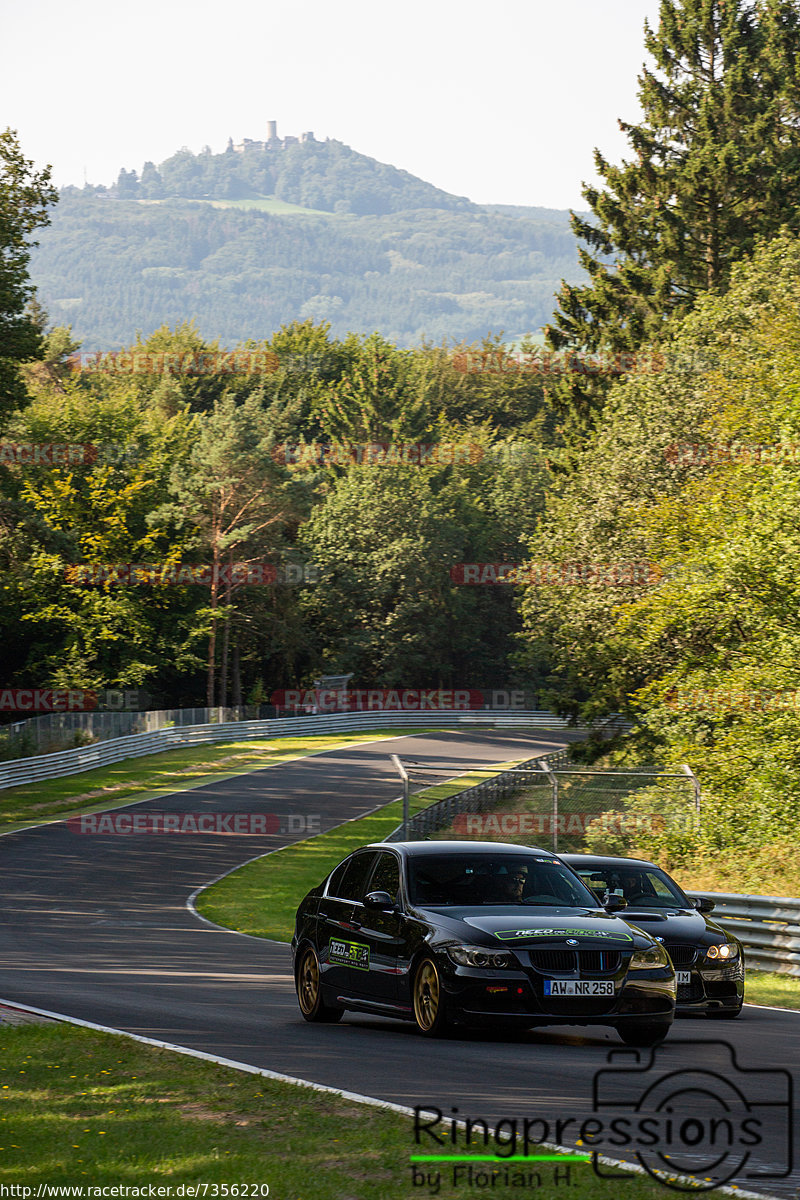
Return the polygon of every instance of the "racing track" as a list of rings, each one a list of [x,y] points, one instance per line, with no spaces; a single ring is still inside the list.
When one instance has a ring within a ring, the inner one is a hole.
[[[191,892],[241,862],[294,840],[280,835],[78,836],[60,822],[0,837],[0,998],[58,1012],[403,1105],[437,1105],[447,1117],[455,1106],[459,1117],[563,1119],[592,1116],[592,1078],[622,1046],[614,1030],[545,1029],[515,1036],[465,1033],[456,1041],[422,1042],[410,1025],[354,1014],[335,1026],[311,1026],[301,1020],[295,999],[288,946],[232,934],[204,925],[185,906]],[[426,733],[343,749],[137,804],[125,811],[320,813],[323,831],[397,797],[400,786],[387,755],[395,753],[457,772],[475,764],[526,758],[564,744],[565,733],[475,732]],[[740,1068],[800,1072],[799,1014],[749,1007],[740,1021],[678,1020],[658,1058],[666,1069],[707,1067],[731,1081],[735,1076],[751,1105],[779,1101],[781,1084],[777,1076],[738,1075],[721,1049],[707,1044],[722,1037],[735,1048]],[[759,1109],[768,1133],[749,1161],[748,1170],[777,1170],[786,1161],[787,1141],[797,1142],[798,1118],[787,1124],[783,1108]],[[796,1168],[788,1179],[736,1178],[740,1187],[784,1197],[797,1197],[800,1175]],[[550,1131],[550,1140],[572,1143],[574,1127]],[[434,1144],[415,1148],[409,1138],[409,1152],[435,1153]],[[437,777],[414,777],[416,788],[441,779]]]

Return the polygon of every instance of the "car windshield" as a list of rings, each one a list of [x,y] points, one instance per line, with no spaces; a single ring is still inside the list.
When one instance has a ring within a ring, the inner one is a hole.
[[[523,905],[560,906],[598,908],[596,897],[560,862],[548,856],[528,854],[516,856],[474,852],[461,854],[427,854],[410,857],[408,863],[408,883],[411,905],[438,907],[442,906]]]
[[[653,867],[623,866],[618,864],[613,866],[590,867],[586,866],[574,866],[584,883],[594,891],[602,903],[611,893],[623,897],[628,904],[641,908],[686,908],[689,902],[674,882],[662,871]]]

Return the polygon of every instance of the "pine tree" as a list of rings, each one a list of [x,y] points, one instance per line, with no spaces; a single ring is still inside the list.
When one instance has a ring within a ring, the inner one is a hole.
[[[687,313],[704,290],[725,291],[732,263],[750,253],[759,238],[776,235],[783,226],[800,229],[800,12],[795,0],[662,0],[657,32],[645,22],[645,44],[659,72],[644,68],[639,78],[639,97],[645,118],[640,125],[619,121],[636,157],[614,167],[596,149],[595,164],[607,187],[586,186],[582,192],[594,216],[586,220],[572,213],[572,230],[588,245],[578,253],[591,281],[584,285],[561,284],[559,308],[547,330],[548,343],[555,349],[630,350],[659,340],[666,318]],[[573,415],[584,416],[602,400],[603,383],[572,378],[560,396]]]
[[[15,131],[9,128],[0,134],[0,419],[4,419],[11,410],[27,403],[27,395],[20,372],[20,363],[35,359],[42,351],[42,332],[37,322],[37,314],[25,314],[25,307],[35,292],[28,275],[31,242],[30,237],[35,227],[50,224],[46,208],[57,201],[57,193],[50,181],[50,167],[34,172],[34,164],[23,157]]]

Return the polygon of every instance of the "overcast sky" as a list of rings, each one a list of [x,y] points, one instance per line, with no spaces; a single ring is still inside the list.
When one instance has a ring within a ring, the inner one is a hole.
[[[182,146],[223,151],[228,138],[264,138],[268,119],[277,120],[279,137],[311,129],[317,138],[331,137],[475,202],[583,208],[581,184],[594,178],[593,147],[617,162],[627,150],[616,119],[637,120],[636,79],[644,61],[643,22],[656,26],[659,0],[494,0],[490,5],[469,0],[377,0],[226,1],[140,0],[135,6],[98,0],[41,0],[33,5],[11,0],[18,11],[3,13],[4,51],[0,93],[0,127],[17,128],[25,155],[40,165],[52,163],[56,184],[113,183],[121,167],[140,169],[145,160],[161,161]]]

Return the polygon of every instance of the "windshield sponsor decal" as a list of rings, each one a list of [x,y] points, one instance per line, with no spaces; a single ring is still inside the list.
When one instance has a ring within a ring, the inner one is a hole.
[[[495,931],[495,936],[502,940],[511,940],[517,938],[555,937],[577,937],[594,939],[598,938],[621,941],[633,941],[633,935],[622,932],[609,932],[605,931],[567,928],[528,928],[523,929]]]
[[[369,970],[370,950],[369,945],[335,939],[331,939],[329,945],[329,963],[345,965],[359,969]]]

